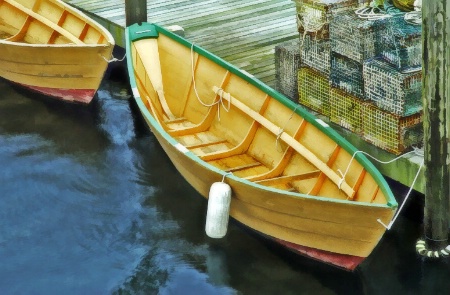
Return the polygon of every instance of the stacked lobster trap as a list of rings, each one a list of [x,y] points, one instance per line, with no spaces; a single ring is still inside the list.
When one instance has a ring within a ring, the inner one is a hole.
[[[421,146],[423,140],[421,86],[422,88],[421,55],[421,26],[406,23],[404,19],[404,14],[397,10],[387,17],[371,19],[358,16],[355,10],[368,5],[370,1],[356,0],[294,0],[297,8],[297,21],[300,43],[300,64],[298,70],[298,99],[299,103],[328,118],[333,122],[357,134],[374,145],[395,154],[400,154],[415,146]]]
[[[327,0],[323,1],[307,0],[296,0],[297,22],[298,30],[300,37],[300,48],[301,64],[298,75],[299,102],[313,110],[327,116],[331,116],[331,108],[329,94],[331,90],[330,86],[331,62],[331,50],[330,27],[336,14],[340,11],[358,8],[358,1],[352,0]],[[317,92],[316,90],[318,86],[323,91]]]
[[[275,63],[276,89],[284,94],[294,102],[298,102],[298,80],[296,76],[299,68],[300,64],[299,42],[298,38],[293,40],[290,40],[276,46],[275,49]]]

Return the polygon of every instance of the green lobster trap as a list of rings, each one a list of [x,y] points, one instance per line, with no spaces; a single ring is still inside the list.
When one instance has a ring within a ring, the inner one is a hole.
[[[409,72],[418,70],[421,68],[422,60],[422,40],[421,35],[422,27],[419,25],[408,24],[403,17],[391,17],[387,26],[386,32],[382,37],[381,48],[382,46],[381,56],[390,64],[400,71],[405,72]]]
[[[299,103],[319,113],[328,117],[330,116],[330,86],[328,77],[315,70],[308,67],[300,67],[298,74],[298,81]]]
[[[385,62],[381,60],[373,59],[363,64],[364,88],[366,97],[375,103],[379,108],[397,115],[403,116],[407,116],[418,113],[422,110],[422,100],[421,96],[422,88],[422,73],[420,70],[415,72],[406,73],[402,73]]]
[[[331,87],[330,94],[330,121],[331,121],[359,135],[363,135],[362,112],[362,106],[364,102],[358,98],[349,94],[346,92],[336,88]]]
[[[382,149],[394,154],[398,155],[415,147],[421,147],[423,144],[423,129],[422,122],[423,118],[422,113],[411,115],[406,117],[402,117],[382,110],[371,103],[366,102],[362,107],[363,123],[363,138],[368,142]]]

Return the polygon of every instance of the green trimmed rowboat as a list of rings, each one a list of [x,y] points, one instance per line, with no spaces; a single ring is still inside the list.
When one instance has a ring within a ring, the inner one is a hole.
[[[390,189],[382,176],[363,154],[355,153],[356,149],[324,122],[258,80],[199,47],[155,24],[142,23],[129,26],[126,31],[128,71],[134,98],[144,119],[174,165],[185,179],[205,198],[218,200],[223,196],[230,195],[229,203],[218,201],[207,214],[226,215],[226,220],[212,218],[212,227],[223,227],[229,216],[266,237],[296,252],[351,271],[372,252],[387,229],[381,223],[390,224],[397,208],[397,204]],[[230,191],[213,191],[214,183],[224,183]]]

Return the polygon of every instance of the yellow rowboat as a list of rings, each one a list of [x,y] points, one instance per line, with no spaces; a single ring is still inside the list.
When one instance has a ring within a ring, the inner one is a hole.
[[[225,213],[246,226],[296,252],[353,271],[373,250],[387,229],[381,223],[390,224],[398,205],[390,189],[382,176],[366,158],[325,123],[288,99],[249,75],[203,49],[154,24],[142,23],[128,27],[126,32],[128,72],[134,97],[144,119],[179,172],[203,196],[208,199],[207,228],[222,227],[220,218],[216,220],[217,224],[208,224],[209,215]],[[210,207],[213,198],[217,203]],[[225,200],[229,193],[230,201]]]
[[[83,103],[89,103],[95,94],[107,68],[115,42],[110,33],[97,23],[79,11],[59,0],[0,0],[0,76],[8,80],[38,92],[65,100]]]

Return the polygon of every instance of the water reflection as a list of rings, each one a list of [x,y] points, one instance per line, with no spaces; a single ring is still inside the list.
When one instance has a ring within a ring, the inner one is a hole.
[[[12,86],[3,80],[0,80],[0,86],[1,95],[0,104],[1,124],[0,129],[3,134],[13,135],[24,134],[35,134],[54,143],[55,152],[64,153],[81,152],[79,153],[97,151],[103,149],[107,143],[105,136],[95,128],[99,121],[99,117],[100,109],[98,104],[98,100],[94,100],[92,104],[88,106],[64,103],[47,97],[29,92],[19,87]]]
[[[148,157],[142,157],[139,177],[141,184],[146,181],[158,188],[154,194],[146,199],[143,205],[149,208],[157,208],[157,221],[148,215],[144,219],[146,224],[142,228],[143,243],[147,242],[152,250],[144,257],[133,276],[117,290],[117,294],[125,293],[162,294],[300,294],[308,294],[314,292],[320,294],[334,294],[335,290],[349,288],[355,290],[362,290],[357,275],[329,268],[305,258],[299,257],[257,237],[253,233],[234,221],[230,223],[227,235],[223,240],[210,240],[203,231],[206,213],[206,202],[180,176],[158,145],[152,141],[152,153]],[[310,271],[317,266],[328,273],[331,281],[337,283],[327,286]],[[154,166],[161,167],[155,170]]]
[[[428,294],[441,294],[450,287],[447,278],[450,274],[447,261],[437,262],[424,261],[414,253],[415,240],[422,235],[420,223],[401,216],[369,258],[355,273],[349,273],[293,254],[266,240],[234,221],[230,222],[227,236],[220,240],[210,240],[204,232],[207,203],[180,176],[139,116],[126,82],[110,78],[105,80],[92,105],[84,107],[62,103],[22,91],[0,80],[0,219],[0,285],[3,294]]]

